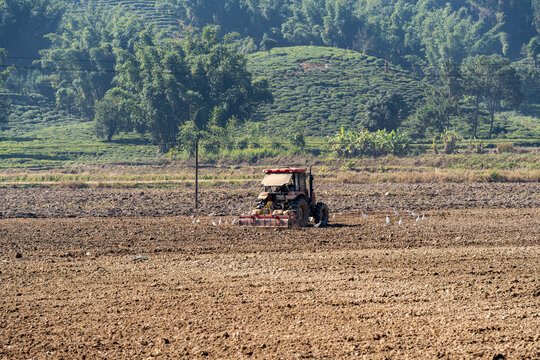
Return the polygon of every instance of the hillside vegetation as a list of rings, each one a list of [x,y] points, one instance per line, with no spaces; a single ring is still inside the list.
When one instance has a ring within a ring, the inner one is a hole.
[[[13,99],[9,130],[0,133],[0,169],[11,168],[45,168],[63,166],[78,163],[104,163],[108,162],[123,163],[139,163],[154,162],[160,158],[155,146],[147,139],[141,139],[134,134],[124,134],[111,142],[103,142],[96,138],[93,129],[93,124],[78,117],[57,109],[47,99],[37,96],[11,95]]]
[[[156,0],[98,0],[95,5],[102,6],[107,8],[120,7],[126,11],[134,14],[140,18],[145,20],[147,23],[152,24],[164,30],[178,29],[180,24],[179,20],[168,11],[167,10],[156,7]],[[75,7],[75,10],[84,11],[84,7]],[[83,4],[85,3],[76,1],[76,4]]]
[[[274,102],[261,107],[257,115],[260,120],[265,119],[269,133],[276,134],[289,132],[293,130],[302,129],[307,136],[332,135],[342,127],[357,129],[359,118],[363,115],[364,106],[368,100],[388,91],[397,90],[403,95],[408,105],[413,109],[423,96],[423,84],[401,68],[391,66],[385,71],[385,61],[374,57],[343,49],[313,46],[299,46],[297,47],[275,48],[267,52],[257,52],[248,57],[250,70],[254,76],[263,76],[268,79],[274,98]]]
[[[4,167],[51,165],[81,161],[125,161],[134,162],[165,158],[185,159],[193,156],[197,139],[205,159],[255,162],[262,157],[305,155],[345,154],[350,157],[419,152],[432,147],[448,153],[468,147],[479,153],[499,143],[537,144],[540,137],[540,2],[536,0],[510,1],[486,0],[463,1],[455,0],[196,0],[0,0],[0,155]],[[370,143],[374,139],[395,139],[397,143]]]

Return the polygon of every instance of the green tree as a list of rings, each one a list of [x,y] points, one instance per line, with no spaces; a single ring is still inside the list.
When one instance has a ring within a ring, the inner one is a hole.
[[[534,63],[534,67],[537,68],[538,66],[538,56],[540,53],[540,36],[536,36],[532,38],[528,44],[527,48],[529,56],[533,59]]]
[[[463,59],[478,52],[489,51],[493,49],[498,40],[499,32],[499,28],[493,28],[487,33],[483,31],[483,23],[476,23],[463,7],[457,11],[453,11],[452,6],[448,3],[444,9],[438,9],[431,12],[426,12],[420,26],[422,32],[421,41],[425,49],[426,57],[429,63],[433,65],[439,64],[445,59],[453,59],[460,64]]]
[[[264,33],[263,37],[260,43],[260,49],[269,53],[270,53],[271,49],[275,47],[277,45],[277,41],[276,40],[269,37],[267,33]]]
[[[325,14],[323,17],[323,27],[321,36],[325,44],[332,46],[345,48],[351,46],[358,27],[359,20],[354,17],[354,10],[352,1],[342,0],[326,0]]]
[[[447,95],[449,100],[455,99],[459,98],[463,90],[460,81],[462,76],[460,66],[456,64],[452,58],[444,60],[440,67],[441,67],[441,79],[445,86],[447,90]]]
[[[487,78],[488,74],[485,73],[486,68],[482,66],[483,61],[483,57],[476,56],[478,57],[470,57],[464,60],[463,65],[463,85],[465,94],[471,96],[474,100],[474,114],[472,120],[472,130],[473,132],[472,137],[477,139],[477,131],[479,123],[480,104],[487,87]]]
[[[261,103],[273,101],[272,95],[269,89],[267,80],[262,78],[253,80],[251,74],[247,69],[247,61],[244,55],[237,52],[234,44],[223,42],[218,35],[218,28],[209,26],[204,28],[202,35],[195,34],[184,42],[184,47],[191,71],[190,94],[190,119],[197,119],[197,125],[203,130],[212,118],[213,124],[222,127],[226,126],[230,118],[235,117],[239,122],[243,122],[251,116],[255,108]],[[211,114],[215,109],[219,109],[219,113]]]
[[[457,105],[455,101],[444,93],[443,90],[437,87],[431,87],[427,89],[425,94],[426,102],[423,106],[419,107],[412,117],[412,126],[414,129],[414,133],[419,137],[428,136],[432,136],[443,132],[445,128],[450,127],[450,118],[457,113]]]
[[[515,69],[510,66],[510,61],[498,55],[492,55],[490,56],[482,55],[464,60],[464,84],[467,94],[474,97],[475,101],[475,113],[473,127],[473,137],[476,138],[476,133],[478,125],[478,119],[480,103],[483,99],[490,114],[490,122],[489,139],[493,133],[494,117],[495,113],[500,110],[502,104],[514,109],[518,108],[525,96],[521,93],[521,81]]]
[[[102,100],[97,101],[95,106],[94,127],[96,135],[100,138],[104,138],[108,141],[112,141],[112,137],[122,132],[132,131],[137,126],[135,120],[139,118],[142,110],[137,103],[135,96],[119,88],[113,88],[108,91]]]
[[[215,151],[215,147],[227,146],[223,130],[233,118],[241,122],[249,118],[259,103],[272,100],[267,81],[263,79],[252,80],[251,75],[247,70],[246,58],[237,52],[235,44],[226,42],[235,39],[231,36],[219,37],[219,28],[208,26],[203,29],[201,33],[193,33],[180,40],[163,40],[150,31],[145,31],[140,34],[140,40],[135,43],[133,54],[128,51],[118,52],[119,62],[116,67],[118,73],[116,80],[121,88],[139,99],[141,112],[133,122],[140,124],[137,131],[148,132],[161,151],[165,152],[178,145],[185,150],[192,148],[186,134],[198,134],[202,145],[210,152]]]
[[[521,91],[521,81],[515,69],[510,66],[510,61],[497,55],[482,57],[481,66],[484,68],[483,73],[487,75],[485,81],[486,86],[484,96],[487,107],[490,114],[490,128],[488,138],[491,138],[493,133],[494,119],[495,112],[500,110],[502,103],[513,109],[517,109],[523,100],[524,97]]]
[[[66,5],[64,1],[54,0],[0,0],[0,48],[5,48],[14,59],[21,64],[31,65],[31,59],[36,57],[40,49],[46,48],[50,45],[49,41],[44,35],[55,31],[66,9]]]
[[[298,130],[294,132],[288,137],[290,142],[293,147],[302,151],[304,150],[306,143],[305,144],[305,139],[303,133],[299,130]]]
[[[188,26],[200,28],[208,24],[219,25],[224,33],[237,32],[244,38],[249,37],[264,50],[283,45],[324,45],[355,49],[391,61],[410,65],[409,60],[420,58],[433,66],[452,56],[459,64],[465,57],[483,54],[503,54],[512,58],[517,57],[522,45],[535,35],[535,28],[540,29],[540,6],[538,0],[503,1],[499,0],[354,0],[208,0],[158,0],[158,4],[175,13]],[[268,44],[269,37],[276,41]]]
[[[202,133],[194,121],[190,120],[181,125],[179,129],[178,137],[179,147],[184,151],[191,157],[195,156],[196,143],[203,135]]]
[[[161,152],[166,152],[176,144],[179,126],[189,119],[189,111],[185,85],[189,83],[189,77],[185,55],[180,42],[172,40],[160,43],[154,41],[141,44],[137,49],[136,56],[139,66],[143,71],[142,80],[132,86],[132,88],[140,88],[140,95],[145,117],[145,128],[150,134],[155,144],[157,144]]]
[[[9,57],[5,57],[2,61],[5,66],[13,66],[8,81],[4,85],[14,92],[26,93],[35,92],[40,86],[41,74],[33,68],[33,60],[37,58],[39,50],[49,47],[51,42],[44,36],[55,30],[67,7],[64,1],[56,0],[0,0],[0,47],[5,49],[9,53]]]
[[[10,103],[2,97],[2,95],[0,92],[0,124],[7,122],[8,117],[10,110]],[[11,71],[11,68],[8,68],[0,72],[0,90],[2,88],[9,75]],[[0,49],[0,64],[2,64],[3,59],[6,57],[7,53],[4,49]]]
[[[535,26],[538,33],[540,33],[540,0],[532,0],[533,16],[533,21]]]
[[[113,81],[115,77],[115,66],[119,53],[134,51],[133,46],[145,25],[133,15],[125,15],[123,10],[118,7],[107,10],[103,7],[88,3],[81,12],[68,12],[62,20],[58,30],[47,36],[52,45],[47,49],[40,51],[41,58],[39,62],[46,73],[50,85],[55,91],[56,102],[58,106],[70,111],[76,112],[89,119],[94,119],[94,106],[97,101],[101,100],[107,91],[113,87]],[[63,71],[53,71],[59,67]]]
[[[380,94],[366,103],[364,114],[360,121],[360,125],[370,131],[380,130],[384,129],[388,131],[397,129],[407,117],[409,113],[408,107],[402,95],[396,92],[391,91],[384,94]]]
[[[536,103],[540,103],[540,69],[536,68],[532,68],[527,66],[522,65],[517,68],[518,73],[520,76],[522,84],[522,92],[525,96],[525,102],[533,104]]]

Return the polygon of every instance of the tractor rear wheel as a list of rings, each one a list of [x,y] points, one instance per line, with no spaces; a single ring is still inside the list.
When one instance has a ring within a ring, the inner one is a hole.
[[[320,202],[316,205],[314,217],[315,219],[315,223],[318,224],[320,223],[319,227],[324,227],[328,224],[329,218],[329,207],[324,203]]]
[[[307,202],[304,198],[300,198],[296,200],[291,204],[291,208],[295,214],[296,218],[296,222],[299,227],[305,227],[308,225],[309,219],[309,208]]]

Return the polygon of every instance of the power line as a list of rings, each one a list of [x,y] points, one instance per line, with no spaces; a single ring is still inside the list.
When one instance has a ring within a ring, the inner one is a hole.
[[[63,61],[80,62],[84,62],[103,63],[115,63],[118,61],[114,60],[102,60],[82,59],[58,58],[51,58],[45,60],[51,61]],[[44,60],[43,58],[30,57],[18,56],[7,56],[6,59],[25,60],[30,60],[34,61],[39,60]]]
[[[452,69],[456,69],[463,68],[467,67],[471,65],[489,65],[492,63],[486,62],[477,63],[471,64],[459,64],[447,65],[443,63],[434,64],[430,64],[426,66],[415,64],[392,64],[388,61],[388,66],[398,66],[402,68],[417,68],[425,70],[439,70],[442,66],[447,66]],[[15,56],[8,56],[4,59],[25,60],[30,60],[35,61],[40,60],[55,61],[78,62],[97,63],[95,64],[104,63],[116,63],[118,60],[108,60],[104,59],[102,60],[84,59],[62,58],[53,58],[47,59],[35,57]],[[384,59],[380,59],[381,61],[385,61]]]
[[[413,64],[408,64],[396,65],[401,68],[392,68],[390,62],[385,62],[385,64],[377,65],[373,65],[379,68],[385,73],[389,75],[400,75],[420,79],[434,79],[447,78],[462,79],[465,77],[461,73],[456,75],[446,74],[441,74],[439,71],[444,64],[432,65],[425,67]],[[9,64],[11,65],[0,64],[0,68],[4,68],[15,67],[16,69],[58,72],[84,72],[91,73],[120,74],[125,71],[108,68],[93,68],[75,67],[53,66],[25,65],[21,65]],[[101,60],[64,58],[57,58],[45,59],[36,57],[24,56],[9,56],[5,59],[35,61],[43,60],[52,61],[78,63],[98,66],[101,64],[116,64],[117,60],[109,60],[105,59]],[[171,75],[189,75],[191,72],[183,72],[166,70],[165,73]],[[408,72],[404,67],[418,68],[423,74],[416,74]],[[463,64],[458,65],[454,64],[449,66],[456,71],[469,65]],[[347,76],[364,77],[374,77],[370,74],[351,74]],[[509,73],[498,74],[499,77],[504,76],[512,77],[515,74]],[[478,65],[488,65],[489,63],[485,62]],[[137,69],[141,72],[144,71]]]
[[[8,65],[4,64],[0,64],[0,68],[9,68],[13,67],[17,69],[26,70],[45,70],[59,72],[67,72],[65,73],[74,72],[102,73],[119,74],[125,72],[111,69],[104,69],[74,68],[52,67],[27,66]],[[188,72],[177,72],[168,70],[163,72],[166,74],[173,75],[188,75],[192,73]],[[141,69],[140,72],[144,72]]]
[[[97,73],[120,74],[124,72],[112,69],[101,69],[79,68],[57,67],[47,67],[24,65],[26,66],[15,65],[0,64],[0,68],[9,68],[14,67],[15,69],[26,70],[52,71],[55,72],[80,72]],[[438,73],[425,73],[421,75],[409,73],[395,69],[384,70],[384,67],[380,67],[382,73],[390,75],[396,75],[407,76],[420,79],[425,78],[446,78],[450,77],[456,79],[461,79],[466,77],[462,74],[456,75],[446,75]],[[171,75],[190,75],[190,72],[180,72],[167,70],[163,73]],[[375,75],[369,74],[350,74],[346,76],[365,77],[369,76],[372,77]],[[511,77],[515,75],[511,73],[504,73],[496,75],[499,77],[504,76]],[[144,71],[138,69],[141,73]]]
[[[6,68],[15,67],[16,69],[29,70],[46,70],[62,72],[89,72],[110,73],[114,73],[116,74],[121,73],[115,70],[109,69],[90,69],[72,68],[50,67],[23,66],[10,65],[6,65],[0,64],[0,67]]]

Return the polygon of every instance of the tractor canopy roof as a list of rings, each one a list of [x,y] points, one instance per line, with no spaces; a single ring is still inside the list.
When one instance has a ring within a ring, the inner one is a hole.
[[[304,168],[293,168],[287,167],[289,168],[284,168],[266,169],[263,171],[265,174],[262,184],[265,186],[281,186],[286,185],[290,183],[293,175],[293,173],[303,173],[307,170]]]
[[[289,184],[292,178],[293,174],[291,173],[267,173],[264,177],[262,181],[262,185],[271,187],[274,186],[281,186]]]
[[[288,168],[284,168],[266,169],[262,171],[267,174],[278,173],[302,173],[306,171],[306,169],[304,168],[296,168],[286,167]]]

